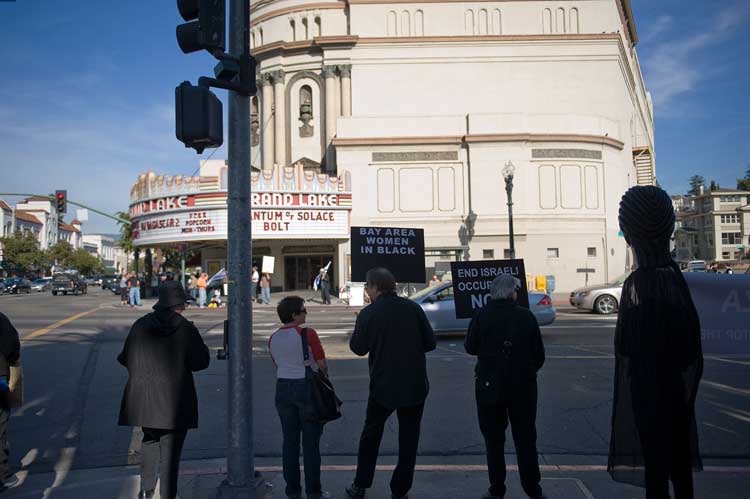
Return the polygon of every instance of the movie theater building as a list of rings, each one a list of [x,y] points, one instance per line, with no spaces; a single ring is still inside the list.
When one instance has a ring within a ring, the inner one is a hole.
[[[264,255],[275,257],[272,284],[274,290],[308,289],[320,268],[330,261],[334,283],[339,282],[337,272],[349,238],[349,220],[352,203],[350,174],[335,176],[306,171],[300,163],[293,166],[252,173],[252,237],[253,261],[260,264]],[[133,242],[140,249],[173,248],[182,245],[195,256],[186,263],[190,270],[198,266],[211,275],[227,266],[228,211],[227,206],[227,166],[224,160],[201,161],[200,175],[193,177],[156,175],[152,172],[141,175],[131,190],[130,216],[133,223]]]
[[[629,0],[480,0],[473,2],[446,0],[254,0],[251,4],[251,48],[258,62],[259,94],[253,99],[254,164],[265,169],[307,158],[331,172],[351,174],[353,203],[351,225],[424,227],[428,269],[446,260],[502,258],[510,249],[507,199],[502,169],[510,161],[514,166],[513,214],[516,255],[524,257],[531,274],[555,275],[558,292],[615,278],[633,263],[617,224],[618,201],[630,185],[655,183],[653,108],[640,69],[636,47],[638,36]]]

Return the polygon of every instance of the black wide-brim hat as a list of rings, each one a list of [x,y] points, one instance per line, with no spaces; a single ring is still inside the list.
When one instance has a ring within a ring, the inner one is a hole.
[[[166,281],[158,286],[158,301],[153,307],[154,310],[163,310],[177,306],[184,305],[188,300],[184,287],[177,281]]]

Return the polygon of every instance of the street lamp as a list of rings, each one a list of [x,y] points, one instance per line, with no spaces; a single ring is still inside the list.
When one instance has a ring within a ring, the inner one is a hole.
[[[515,168],[511,161],[508,161],[503,168],[502,172],[505,182],[505,186],[508,200],[507,204],[508,208],[509,222],[510,258],[515,260],[514,232],[513,227],[513,217],[512,208],[513,204],[512,200],[513,180]]]

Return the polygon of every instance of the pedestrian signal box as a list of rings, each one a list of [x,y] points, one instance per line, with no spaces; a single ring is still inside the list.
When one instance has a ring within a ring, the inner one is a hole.
[[[221,100],[206,87],[194,86],[185,81],[175,89],[176,135],[177,139],[184,143],[186,147],[195,149],[199,155],[207,148],[217,148],[223,144],[223,109]]]

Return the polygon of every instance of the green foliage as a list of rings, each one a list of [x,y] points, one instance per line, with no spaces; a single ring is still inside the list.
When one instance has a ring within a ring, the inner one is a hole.
[[[47,260],[44,252],[40,250],[39,243],[31,232],[18,232],[11,236],[0,238],[3,248],[3,257],[5,265],[24,269],[25,271],[39,270],[47,265]]]
[[[97,273],[103,272],[103,265],[101,261],[84,249],[80,249],[71,253],[66,263],[68,267],[77,269],[80,275],[88,276]]]
[[[714,191],[718,189],[719,187],[717,183],[713,180],[711,180],[709,189],[710,191]]]
[[[46,254],[47,260],[52,264],[63,265],[67,265],[69,259],[73,252],[72,246],[66,241],[58,241],[56,244],[47,249]]]
[[[705,186],[705,180],[703,176],[698,175],[694,175],[689,179],[690,189],[688,192],[689,195],[693,195],[695,196],[699,195],[700,191],[700,186]]]
[[[132,228],[131,224],[127,224],[123,222],[117,222],[120,227],[120,246],[122,247],[126,254],[133,252],[134,248],[132,238]],[[116,213],[117,218],[118,217],[125,220],[130,220],[129,213],[120,211]]]
[[[746,191],[750,191],[750,176],[741,179],[737,179],[737,189],[740,190]]]

